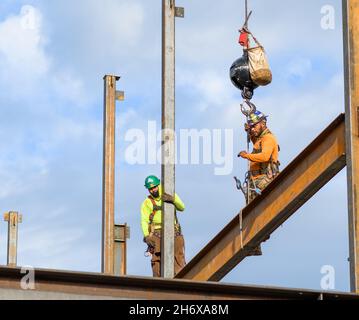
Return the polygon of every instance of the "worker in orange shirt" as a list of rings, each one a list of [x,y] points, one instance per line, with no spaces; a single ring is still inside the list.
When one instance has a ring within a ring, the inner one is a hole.
[[[279,146],[276,138],[267,127],[267,116],[259,111],[256,111],[250,115],[248,119],[246,128],[253,143],[253,152],[250,154],[245,151],[240,152],[238,156],[242,158],[250,161],[250,169],[248,177],[249,179],[248,183],[249,189],[249,203],[264,190],[269,184],[279,173]]]
[[[275,137],[267,127],[267,117],[259,111],[255,111],[254,113],[251,113],[245,126],[245,129],[253,145],[253,152],[250,154],[245,151],[240,152],[237,156],[250,161],[250,169],[248,173],[247,190],[249,194],[246,198],[248,202],[253,201],[270,183],[279,173],[279,166],[280,164],[278,159],[279,151],[279,146]],[[259,256],[263,254],[260,245],[250,252],[249,255]],[[268,238],[263,241],[267,241],[269,237]]]

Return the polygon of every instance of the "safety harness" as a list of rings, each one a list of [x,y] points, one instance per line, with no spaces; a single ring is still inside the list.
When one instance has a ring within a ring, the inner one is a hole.
[[[149,198],[153,206],[153,210],[150,215],[149,218],[149,225],[151,226],[153,224],[153,220],[155,215],[157,212],[162,210],[162,206],[158,206],[152,196],[148,196],[148,200]]]
[[[152,196],[148,196],[153,206],[153,210],[150,215],[149,218],[149,231],[150,235],[153,234],[157,235],[155,236],[161,236],[159,235],[161,234],[156,232],[154,226],[155,228],[154,222],[153,224],[154,217],[157,212],[162,210],[162,206],[158,206]],[[181,228],[180,224],[178,222],[177,215],[175,215],[175,235],[177,236],[182,235]]]
[[[279,168],[280,164],[278,160],[278,162],[274,162],[273,160],[273,156],[271,155],[269,162],[264,162],[260,163],[260,169],[258,170],[254,170],[250,171],[251,176],[265,175],[265,174],[271,179],[275,177],[279,174]],[[262,153],[263,149],[262,148],[262,142],[260,142],[260,144],[259,149],[253,149],[252,155],[253,154],[258,154]],[[271,133],[271,132],[268,128],[263,135],[262,134],[261,138],[266,135]],[[278,151],[280,151],[280,147],[278,145]]]
[[[260,175],[266,175],[270,179],[274,179],[280,172],[279,167],[281,162],[274,162],[271,154],[269,162],[260,163],[260,170],[250,170],[250,162],[248,159],[248,170],[245,176],[243,186],[240,180],[236,177],[234,177],[236,184],[237,189],[241,191],[244,194],[247,204],[250,202],[250,192],[252,191],[259,195],[263,192],[259,189],[256,183],[256,179],[253,177]],[[262,153],[262,143],[260,142],[259,149],[254,149],[252,154],[257,154]],[[268,128],[261,136],[262,137],[267,134],[271,134],[271,132]],[[248,142],[247,151],[249,154],[249,149],[250,137],[248,132]],[[278,151],[280,151],[280,148],[278,144]]]
[[[157,212],[163,209],[162,208],[162,207],[157,205],[154,199],[150,196],[148,196],[153,206],[153,210],[150,215],[149,218],[149,223],[148,228],[149,234],[150,236],[155,235],[159,237],[160,237],[160,234],[155,233],[155,229],[153,223],[154,217]],[[155,247],[148,244],[147,250],[146,250],[144,255],[147,257],[153,255],[155,251]],[[146,242],[145,240],[144,238],[144,242]]]

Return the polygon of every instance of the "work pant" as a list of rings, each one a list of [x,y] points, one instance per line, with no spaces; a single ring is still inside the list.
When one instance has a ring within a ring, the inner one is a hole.
[[[256,188],[262,191],[272,182],[274,178],[270,178],[266,175],[265,175],[253,180],[255,181],[254,182],[255,186],[254,186],[252,181],[250,185],[251,189],[255,189]],[[254,251],[249,254],[251,255],[258,256],[262,255],[262,252],[260,244],[258,247],[253,250]],[[249,198],[249,202],[251,202],[259,195],[254,190],[250,190]],[[267,241],[270,237],[269,235],[264,241]]]
[[[250,183],[250,187],[251,189],[249,195],[249,202],[251,202],[259,195],[253,189],[257,188],[258,189],[261,191],[262,191],[269,185],[272,180],[273,182],[273,178],[269,178],[267,175],[263,175],[256,179],[252,179],[254,180],[254,184],[253,184],[252,180]],[[255,186],[253,185],[255,184]]]
[[[174,240],[174,272],[176,276],[179,272],[186,264],[185,259],[185,253],[184,236],[177,233]],[[153,272],[153,277],[161,277],[161,234],[156,232],[154,235],[150,236],[152,241],[155,245],[154,252],[152,255],[151,264]]]

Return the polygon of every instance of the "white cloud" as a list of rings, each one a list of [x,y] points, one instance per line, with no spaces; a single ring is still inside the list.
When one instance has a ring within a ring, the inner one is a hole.
[[[60,224],[48,224],[41,221],[36,226],[28,227],[28,222],[25,215],[23,221],[23,222],[19,227],[20,230],[18,255],[21,257],[19,260],[20,265],[23,261],[35,267],[59,269],[68,269],[69,267],[77,264],[78,254],[77,250],[74,244],[84,238],[86,230],[79,227],[73,227],[69,226],[65,227]]]
[[[0,80],[1,86],[6,89],[11,96],[16,96],[16,99],[26,101],[37,100],[47,95],[48,91],[55,91],[59,99],[63,99],[71,102],[75,105],[84,106],[88,101],[84,87],[83,80],[71,72],[63,69],[61,67],[57,68],[57,64],[46,50],[49,45],[49,39],[45,36],[42,11],[39,8],[27,5],[22,7],[19,14],[8,16],[4,21],[0,22],[0,69],[1,67]]]
[[[56,124],[51,133],[51,136],[46,139],[49,144],[53,144],[57,145],[61,143],[66,143],[66,141],[79,142],[86,140],[91,141],[94,143],[98,143],[101,141],[102,133],[102,122],[98,121],[85,121],[79,122],[73,119],[67,118],[59,118]]]
[[[61,70],[55,73],[52,77],[52,85],[54,89],[58,96],[65,100],[69,101],[73,105],[82,107],[86,107],[90,100],[86,92],[85,86],[82,80],[71,73],[71,71]]]
[[[32,7],[32,14],[35,21],[32,28],[23,23],[28,13],[24,12],[24,11],[18,15],[9,17],[4,21],[0,23],[0,48],[2,73],[1,73],[4,78],[13,75],[12,78],[17,78],[21,79],[29,77],[34,78],[40,77],[46,74],[49,69],[50,62],[44,51],[44,47],[46,40],[42,33],[42,17],[41,12],[37,9]]]
[[[20,197],[30,191],[36,186],[41,185],[46,180],[49,168],[48,163],[45,158],[44,158],[39,155],[30,155],[26,154],[19,148],[18,151],[21,156],[15,157],[2,156],[0,160],[0,179],[2,182],[0,185],[0,199],[6,199],[10,197]]]
[[[302,58],[303,57],[298,57],[290,60],[286,69],[285,69],[287,73],[286,77],[288,78],[295,77],[305,78],[312,70],[312,63],[310,59]]]
[[[103,49],[112,47],[116,43],[120,41],[128,47],[130,45],[137,45],[143,31],[144,12],[142,4],[138,3],[139,2],[128,1],[106,0],[101,2],[101,3],[95,0],[88,0],[84,1],[77,1],[74,10],[87,6],[86,11],[82,11],[87,15],[82,17],[87,20],[89,14],[92,18],[91,21],[82,21],[87,25],[95,26],[92,30],[91,34],[87,35],[92,39],[89,44],[93,46],[104,45]],[[62,1],[66,7],[69,5],[74,6],[73,1]],[[107,37],[103,37],[105,33]],[[94,41],[95,37],[98,41]]]
[[[221,108],[228,103],[228,100],[232,98],[231,89],[225,81],[224,83],[222,74],[213,69],[209,68],[205,70],[196,71],[183,68],[180,68],[177,76],[177,84],[185,90],[183,91],[191,90],[196,93],[198,100],[197,105],[198,111],[204,112],[212,107]]]
[[[133,52],[138,46],[142,48],[144,42],[151,43],[151,39],[145,34],[144,21],[145,14],[144,5],[137,1],[128,1],[106,0],[101,2],[94,0],[81,0],[75,1],[65,0],[53,2],[40,0],[41,7],[46,14],[45,23],[47,27],[47,32],[53,39],[51,52],[62,65],[79,72],[83,75],[92,76],[95,72],[99,78],[108,73],[111,74],[121,71],[125,68],[123,60],[127,59],[126,63],[136,64],[129,59],[134,59]],[[151,45],[141,52],[147,54],[151,49]]]

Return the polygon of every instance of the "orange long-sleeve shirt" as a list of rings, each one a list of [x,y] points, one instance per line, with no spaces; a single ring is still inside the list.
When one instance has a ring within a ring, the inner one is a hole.
[[[257,171],[261,169],[263,163],[269,163],[271,158],[274,163],[278,162],[279,153],[279,149],[277,141],[275,136],[267,128],[258,139],[253,146],[253,152],[243,157],[250,160],[250,171]],[[257,176],[259,175],[254,175]]]

